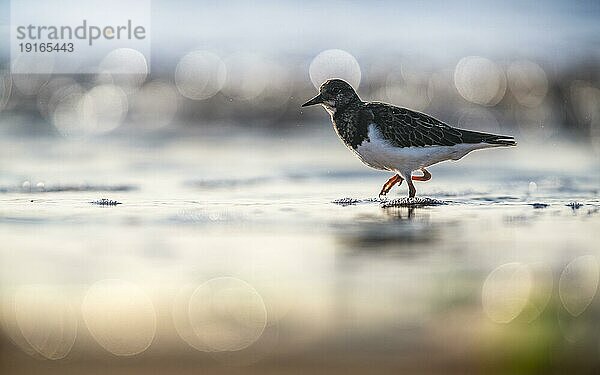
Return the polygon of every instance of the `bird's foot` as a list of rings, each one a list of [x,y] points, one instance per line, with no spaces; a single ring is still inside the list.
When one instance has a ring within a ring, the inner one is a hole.
[[[385,197],[390,190],[391,190],[394,185],[402,183],[403,179],[400,175],[396,174],[397,175],[392,176],[383,186],[379,194],[379,198]]]

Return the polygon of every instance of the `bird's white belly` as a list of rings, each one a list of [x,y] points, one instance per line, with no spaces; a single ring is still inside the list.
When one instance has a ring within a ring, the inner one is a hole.
[[[492,145],[482,143],[474,144],[460,144],[452,146],[397,147],[395,147],[382,137],[380,132],[371,124],[368,133],[369,140],[364,142],[356,148],[356,154],[364,163],[374,168],[378,169],[394,171],[403,174],[447,160],[458,160],[470,152],[477,149],[492,147]]]

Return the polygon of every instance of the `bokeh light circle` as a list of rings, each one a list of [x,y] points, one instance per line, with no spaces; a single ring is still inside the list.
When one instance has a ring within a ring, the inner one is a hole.
[[[197,288],[189,299],[189,319],[195,333],[208,347],[215,351],[236,351],[248,347],[260,338],[267,324],[267,311],[263,300],[259,293],[248,283],[239,279],[231,277],[220,277],[209,280]]]
[[[103,59],[98,66],[99,74],[104,76],[106,80],[110,76],[110,82],[105,82],[118,86],[128,94],[135,92],[144,82],[148,74],[148,64],[144,55],[140,52],[134,49],[128,48],[118,48],[108,53]]]
[[[83,103],[83,108],[86,122],[83,126],[87,127],[92,134],[99,134],[106,133],[118,127],[124,119],[128,110],[128,101],[126,93],[118,86],[114,85],[101,85],[93,88],[84,96]]]
[[[265,89],[268,83],[270,74],[269,67],[266,62],[259,55],[253,54],[237,54],[227,58],[225,62],[227,73],[226,83],[222,89],[223,94],[228,97],[238,100],[249,100],[258,97]]]
[[[520,105],[527,107],[534,108],[540,105],[545,98],[548,90],[548,81],[544,70],[538,65],[530,61],[515,61],[507,68],[507,74],[508,86],[512,94]]]
[[[172,313],[172,317],[175,329],[180,338],[193,348],[200,351],[207,352],[213,351],[213,349],[209,346],[196,334],[190,321],[189,308],[190,297],[197,288],[197,286],[191,285],[187,285],[182,287],[175,297],[173,302]]]
[[[527,304],[523,311],[519,316],[520,321],[532,322],[540,317],[540,316],[547,306],[552,296],[553,286],[554,282],[553,280],[552,269],[546,264],[538,262],[528,265],[528,267],[532,276],[532,286]]]
[[[176,115],[178,107],[178,98],[177,89],[170,83],[159,81],[152,81],[145,84],[136,94],[132,101],[130,111],[132,119],[138,126],[148,130],[155,130],[163,127],[169,124]]]
[[[2,333],[9,338],[11,342],[28,355],[39,359],[43,358],[27,341],[24,337],[18,324],[15,309],[15,292],[12,290],[2,289],[0,296],[0,325],[2,329]]]
[[[85,296],[82,305],[82,311],[84,322],[95,340],[106,350],[118,356],[132,356],[144,352],[153,342],[156,332],[156,312],[151,300],[141,288],[134,284],[121,280],[108,279],[97,282],[90,287]]]
[[[600,277],[599,267],[597,259],[591,255],[587,255],[578,257],[569,263],[562,271],[559,281],[559,295],[565,309],[573,316],[578,316],[584,312],[591,303],[596,294]]]
[[[488,276],[483,284],[482,293],[482,303],[483,309],[487,316],[493,321],[499,323],[508,323],[517,317],[524,309],[528,303],[533,283],[533,276],[531,270],[527,265],[520,263],[508,263],[500,266],[493,270]]]
[[[44,87],[40,92],[38,99],[38,108],[41,114],[50,119],[52,119],[55,111],[61,102],[71,95],[75,94],[81,96],[85,93],[85,89],[78,83],[74,81],[70,83],[66,83],[66,81],[62,81],[65,85],[60,84],[56,87],[51,88],[52,93],[46,104],[45,101],[45,91]],[[46,86],[52,86],[52,81]]]
[[[309,68],[309,75],[314,87],[319,88],[323,82],[331,78],[338,78],[346,81],[357,89],[361,80],[361,69],[359,64],[355,57],[346,51],[338,49],[330,49],[319,53],[312,61]]]
[[[62,136],[69,137],[80,138],[88,135],[84,125],[85,118],[83,108],[83,103],[84,93],[79,91],[74,91],[63,94],[57,101],[54,109],[52,112],[52,121],[55,127]]]
[[[43,85],[50,79],[51,75],[50,73],[40,73],[34,74],[30,72],[52,72],[55,62],[54,56],[50,54],[37,55],[19,54],[13,62],[11,70],[13,85],[19,93],[25,96],[35,96]]]
[[[8,102],[10,98],[12,89],[12,78],[10,74],[7,70],[0,70],[0,112],[5,109]]]
[[[53,94],[48,103],[48,112],[51,113],[53,123],[57,130],[65,137],[82,138],[103,134],[112,131],[120,125],[128,113],[128,101],[126,93],[117,85],[99,85],[84,93],[79,85],[75,84],[63,87]]]
[[[489,59],[477,56],[470,56],[464,58],[459,61],[455,69],[454,76],[455,85],[460,95],[466,100],[472,103],[488,106],[494,106],[504,97],[506,90],[506,78],[504,72],[499,66]]]
[[[183,96],[193,100],[202,100],[207,99],[217,94],[223,87],[225,83],[227,74],[226,66],[219,56],[211,52],[205,51],[192,51],[181,58],[176,67],[175,74],[175,83],[179,91]]]
[[[64,358],[69,354],[74,344],[77,335],[78,319],[76,314],[65,295],[60,290],[48,286],[36,285],[20,287],[15,294],[14,309],[18,326],[27,343],[37,352],[47,359],[56,360]]]
[[[72,78],[68,77],[58,77],[52,79],[42,86],[39,91],[37,97],[37,104],[38,110],[43,117],[47,119],[51,117],[51,113],[52,113],[54,109],[51,105],[51,100],[56,93],[60,91],[67,87],[71,87],[77,85],[76,81]],[[54,100],[58,99],[58,97],[55,97]]]

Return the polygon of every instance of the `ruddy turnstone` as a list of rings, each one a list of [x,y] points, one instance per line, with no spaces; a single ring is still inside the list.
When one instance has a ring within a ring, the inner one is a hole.
[[[331,116],[334,129],[346,146],[366,165],[379,170],[390,171],[396,173],[383,186],[379,195],[384,197],[393,186],[406,180],[409,188],[409,197],[413,198],[417,192],[412,181],[427,181],[432,177],[426,167],[447,160],[457,160],[474,150],[494,147],[515,146],[516,142],[512,136],[504,136],[454,128],[426,114],[380,102],[365,102],[361,100],[351,85],[341,79],[330,79],[321,85],[318,95],[302,105],[303,107],[321,104]],[[423,175],[412,176],[412,171],[421,170]]]

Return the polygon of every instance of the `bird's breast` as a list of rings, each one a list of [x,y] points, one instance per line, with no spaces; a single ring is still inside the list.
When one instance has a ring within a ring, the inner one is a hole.
[[[393,148],[388,141],[384,139],[374,125],[369,125],[367,136],[359,145],[353,149],[355,153],[363,163],[376,169],[387,170],[394,170],[393,166],[395,163],[394,157],[392,156],[394,152]]]

